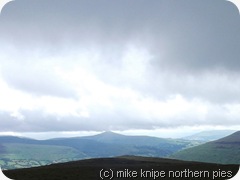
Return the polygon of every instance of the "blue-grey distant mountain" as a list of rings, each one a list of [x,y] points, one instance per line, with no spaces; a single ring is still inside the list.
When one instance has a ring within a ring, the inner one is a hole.
[[[228,136],[215,141],[209,142],[198,146],[183,150],[172,155],[171,156],[171,157],[176,159],[193,161],[206,162],[214,163],[231,164],[239,164],[240,166],[240,131],[238,131]]]
[[[53,163],[70,161],[89,158],[104,157],[109,157],[125,155],[133,155],[153,157],[165,157],[185,148],[199,144],[199,142],[195,141],[176,139],[168,139],[145,136],[127,136],[110,132],[106,132],[104,133],[92,136],[68,138],[63,138],[44,140],[37,140],[25,138],[5,136],[0,138],[0,165],[4,168],[17,168],[39,166]]]
[[[225,137],[237,131],[235,130],[215,130],[211,131],[204,131],[191,135],[192,136],[183,137],[183,139],[193,140],[206,141],[204,142],[212,141]]]

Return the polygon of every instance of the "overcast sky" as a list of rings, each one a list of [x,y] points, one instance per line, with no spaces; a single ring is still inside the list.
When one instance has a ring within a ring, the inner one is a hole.
[[[178,135],[199,130],[210,129],[240,129],[240,18],[238,10],[232,3],[222,0],[96,0],[15,0],[4,7],[0,16],[0,134],[41,134],[50,135],[57,134],[61,136],[109,130],[121,132],[141,132],[154,133],[164,137],[168,133]]]

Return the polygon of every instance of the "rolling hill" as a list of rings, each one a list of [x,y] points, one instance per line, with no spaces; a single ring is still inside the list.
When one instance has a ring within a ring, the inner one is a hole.
[[[228,136],[215,141],[210,142],[194,147],[180,151],[172,155],[171,154],[171,158],[193,161],[206,162],[216,163],[227,164],[240,164],[240,131],[238,131]]]
[[[65,162],[84,159],[104,157],[111,157],[125,155],[132,155],[154,157],[166,157],[180,150],[199,144],[197,141],[174,139],[168,139],[144,136],[127,136],[110,132],[107,132],[93,136],[81,137],[52,139],[46,140],[39,140],[17,137],[6,136],[0,137],[0,166],[5,169],[10,169],[32,167],[46,165],[54,163]]]
[[[76,180],[80,179],[87,180],[95,180],[103,178],[104,174],[109,175],[108,180],[113,175],[115,179],[163,179],[169,180],[178,179],[187,179],[191,180],[196,179],[207,179],[222,180],[229,179],[237,173],[239,166],[235,165],[227,165],[211,164],[195,162],[190,162],[167,159],[159,158],[151,158],[131,156],[121,156],[123,157],[102,158],[83,160],[65,163],[56,164],[34,168],[3,171],[6,176],[12,179],[23,180]],[[200,176],[200,172],[205,172],[203,173]]]

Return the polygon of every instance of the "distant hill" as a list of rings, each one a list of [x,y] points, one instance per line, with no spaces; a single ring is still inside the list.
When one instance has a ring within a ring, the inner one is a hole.
[[[194,134],[190,136],[184,137],[181,139],[193,140],[197,140],[206,142],[211,141],[212,141],[222,138],[231,134],[237,131],[235,130],[215,130],[211,131],[204,131]]]
[[[10,169],[32,167],[45,165],[54,163],[65,162],[83,159],[103,157],[110,157],[126,155],[130,155],[154,157],[165,157],[185,148],[191,147],[200,143],[197,141],[174,139],[168,139],[144,136],[127,136],[111,132],[106,132],[97,135],[84,137],[63,138],[44,140],[37,140],[25,138],[6,136],[0,137],[0,164],[1,168]]]
[[[11,170],[2,172],[7,176],[12,179],[21,180],[66,180],[93,180],[102,179],[99,177],[103,177],[103,172],[108,169],[107,175],[113,172],[114,178],[112,179],[134,179],[138,180],[145,179],[164,179],[169,180],[176,179],[187,179],[191,180],[198,179],[196,180],[212,179],[213,171],[218,172],[220,171],[223,172],[223,176],[215,177],[214,180],[222,180],[229,179],[237,173],[239,166],[229,165],[224,165],[212,164],[193,162],[188,162],[168,159],[158,158],[151,158],[132,156],[123,156],[121,157],[105,158],[91,159],[71,162],[65,163],[56,164],[34,168],[26,169]],[[179,172],[197,172],[198,175],[200,171],[204,171],[209,173],[204,177],[202,173],[201,179],[195,175],[187,174],[181,175],[181,178],[175,178],[179,176]],[[159,172],[161,172],[161,178],[159,173]],[[132,176],[134,171],[134,177]]]
[[[4,146],[0,144],[0,154],[5,152],[4,147]]]
[[[99,142],[104,143],[108,143],[116,145],[122,145],[126,146],[126,145],[138,147],[144,147],[146,146],[157,147],[166,151],[167,154],[180,149],[188,147],[188,145],[191,146],[198,145],[199,141],[186,140],[180,139],[160,138],[148,136],[128,136],[119,134],[112,132],[108,131],[110,132],[106,132],[93,136],[86,137],[85,139],[90,139]]]
[[[183,150],[172,155],[170,156],[173,158],[177,159],[193,161],[208,162],[214,163],[231,164],[240,164],[240,131],[238,131],[228,136],[215,141],[209,142],[198,146]]]

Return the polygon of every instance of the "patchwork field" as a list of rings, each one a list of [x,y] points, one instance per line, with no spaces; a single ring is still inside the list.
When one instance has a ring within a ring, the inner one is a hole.
[[[40,166],[55,163],[72,161],[81,159],[85,157],[84,154],[82,154],[77,150],[73,148],[69,147],[49,145],[43,145],[25,144],[11,143],[7,143],[2,145],[4,148],[4,152],[1,153],[1,155],[0,164],[3,169],[9,169],[22,168]]]

